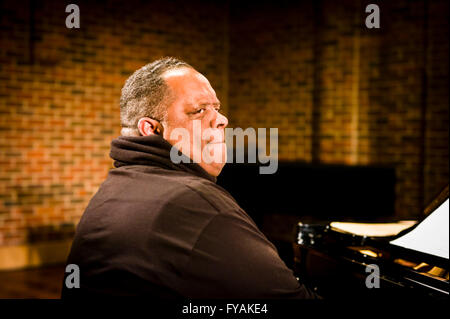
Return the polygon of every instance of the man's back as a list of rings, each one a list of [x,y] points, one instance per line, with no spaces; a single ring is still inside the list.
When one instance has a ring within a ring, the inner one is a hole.
[[[119,138],[112,143],[112,156],[119,167],[111,171],[108,177],[91,201],[79,223],[67,264],[79,265],[81,288],[63,288],[63,297],[82,295],[142,295],[159,297],[230,298],[257,298],[310,297],[308,291],[297,283],[292,273],[279,258],[275,248],[258,229],[254,223],[227,192],[214,183],[214,179],[196,168],[187,171],[174,167],[167,156],[171,148],[158,136],[148,137]]]

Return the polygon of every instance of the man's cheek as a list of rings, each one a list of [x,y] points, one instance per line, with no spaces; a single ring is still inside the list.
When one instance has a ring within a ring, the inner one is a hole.
[[[186,156],[191,159],[193,159],[192,155],[191,140],[191,133],[185,128],[182,127],[178,128],[174,128],[168,134],[169,136],[165,139],[173,146],[171,152],[171,158],[175,163],[179,163],[180,159],[181,159],[178,154],[178,151],[182,152]]]
[[[206,144],[203,149],[202,154],[202,161],[205,163],[209,164],[213,163],[220,164],[224,164],[226,161],[227,155],[226,148],[226,144],[224,143],[214,143],[212,144]]]
[[[224,141],[224,131],[216,128],[216,129],[211,128],[207,128],[202,131],[202,139],[207,143],[219,143]]]

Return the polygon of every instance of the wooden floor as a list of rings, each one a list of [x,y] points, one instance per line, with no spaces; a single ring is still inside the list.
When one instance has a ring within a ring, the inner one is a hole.
[[[59,299],[60,297],[64,274],[65,265],[58,265],[54,266],[48,266],[40,268],[12,271],[0,271],[0,298],[16,299],[17,298]]]

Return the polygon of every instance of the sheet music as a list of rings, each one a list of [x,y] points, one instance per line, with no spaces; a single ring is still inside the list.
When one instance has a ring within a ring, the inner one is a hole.
[[[361,236],[375,237],[379,237],[394,236],[398,234],[402,231],[414,225],[417,221],[402,221],[394,223],[362,223],[340,222],[333,222],[329,224],[333,229],[350,233]]]
[[[391,244],[441,257],[449,259],[449,198],[446,201],[420,223],[415,229],[401,237],[390,242]]]

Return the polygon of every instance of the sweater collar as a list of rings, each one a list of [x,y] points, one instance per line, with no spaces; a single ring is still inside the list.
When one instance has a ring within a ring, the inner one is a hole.
[[[172,146],[170,143],[159,135],[151,135],[149,136],[120,136],[111,142],[111,147],[110,156],[114,161],[114,165],[116,168],[129,165],[141,165],[162,167],[162,168],[187,172],[197,176],[205,178],[215,183],[217,178],[209,174],[200,166],[196,163],[192,163],[192,160],[182,154],[182,161],[178,164],[172,162],[170,158],[170,153]]]

